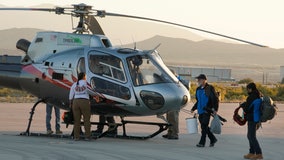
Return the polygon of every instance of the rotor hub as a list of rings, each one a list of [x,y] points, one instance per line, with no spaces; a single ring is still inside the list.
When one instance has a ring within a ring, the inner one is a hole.
[[[74,11],[71,12],[74,12],[76,14],[80,15],[79,16],[83,14],[87,14],[92,13],[92,6],[84,4],[85,3],[80,3],[82,4],[73,4],[72,6],[74,7]]]

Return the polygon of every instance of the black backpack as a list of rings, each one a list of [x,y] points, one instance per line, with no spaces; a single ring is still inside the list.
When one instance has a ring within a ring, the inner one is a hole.
[[[213,86],[208,84],[208,85],[205,89],[205,93],[211,100],[211,104],[213,108],[217,111],[219,107],[219,94],[218,94]]]
[[[277,112],[277,108],[275,104],[272,99],[268,96],[264,96],[263,98],[262,96],[262,103],[260,108],[261,110],[261,122],[265,122],[269,120],[272,120],[275,116]]]

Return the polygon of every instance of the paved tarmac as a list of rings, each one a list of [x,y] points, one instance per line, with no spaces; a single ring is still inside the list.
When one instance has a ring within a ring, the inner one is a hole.
[[[233,110],[238,104],[220,103],[220,114],[229,120],[223,127],[223,131],[221,135],[217,135],[218,141],[215,147],[210,147],[200,148],[194,147],[200,138],[200,134],[187,134],[185,122],[185,118],[191,116],[183,112],[180,113],[180,135],[179,140],[167,140],[162,138],[161,134],[149,140],[129,140],[109,138],[101,138],[90,142],[84,141],[74,141],[70,139],[65,139],[46,137],[37,137],[19,136],[20,132],[25,131],[30,110],[32,104],[22,103],[24,104],[17,103],[13,104],[7,103],[0,103],[0,160],[50,160],[90,160],[98,159],[111,160],[134,160],[146,159],[151,160],[182,160],[186,159],[197,160],[240,160],[248,151],[248,142],[246,138],[246,127],[241,127],[234,123],[232,119]],[[264,158],[268,160],[278,160],[283,159],[284,133],[284,105],[278,105],[279,109],[278,115],[273,121],[263,124],[263,128],[257,132],[259,141],[263,150]],[[45,133],[45,105],[41,104],[36,110],[34,120],[30,131],[34,132]],[[146,126],[130,125],[128,129],[134,135],[143,135],[151,133],[155,128]],[[163,122],[152,115],[152,117],[146,117],[127,118],[130,120],[138,120],[159,122]],[[72,127],[66,128],[62,125],[63,134],[70,134]],[[93,116],[91,120],[97,120],[97,116]],[[190,109],[191,104],[185,109]],[[116,118],[117,122],[120,119]]]

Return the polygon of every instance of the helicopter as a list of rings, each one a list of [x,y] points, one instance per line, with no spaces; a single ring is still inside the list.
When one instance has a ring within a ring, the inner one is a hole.
[[[111,116],[119,116],[121,119],[121,123],[116,123],[116,127],[123,126],[123,135],[120,137],[146,139],[151,138],[166,130],[170,124],[166,123],[158,123],[135,121],[127,121],[124,117],[139,116],[148,116],[155,115],[159,118],[165,119],[162,115],[172,110],[179,110],[184,107],[190,100],[190,95],[188,89],[183,85],[172,71],[166,66],[157,50],[158,46],[149,50],[141,50],[134,48],[125,48],[112,46],[111,41],[106,37],[102,28],[96,19],[97,17],[102,18],[108,16],[112,16],[144,20],[158,22],[195,30],[227,38],[261,47],[265,46],[251,42],[193,27],[175,23],[150,18],[107,12],[103,10],[97,10],[88,5],[83,4],[75,4],[70,7],[40,8],[0,8],[0,11],[10,10],[23,11],[34,11],[53,12],[59,15],[67,15],[79,19],[78,24],[74,29],[74,33],[58,32],[52,31],[38,32],[32,41],[21,39],[16,43],[16,47],[26,53],[19,62],[8,63],[0,62],[0,85],[6,87],[26,91],[39,99],[33,106],[30,113],[30,117],[27,129],[22,135],[31,135],[30,128],[33,116],[36,107],[40,102],[51,104],[64,110],[69,110],[69,103],[68,96],[71,85],[76,82],[78,73],[85,72],[87,81],[90,89],[97,93],[91,100],[90,106],[92,114]],[[140,137],[126,135],[126,124],[134,124],[153,125],[158,126],[159,129],[151,135]],[[98,138],[103,137],[107,132],[101,134]],[[8,59],[13,56],[1,56]],[[99,124],[96,121],[91,124]]]

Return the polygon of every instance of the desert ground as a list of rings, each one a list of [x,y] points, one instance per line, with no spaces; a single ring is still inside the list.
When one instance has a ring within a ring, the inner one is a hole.
[[[233,110],[237,107],[238,103],[221,103],[219,114],[226,118],[228,122],[224,124],[221,135],[217,135],[218,141],[214,148],[207,147],[203,148],[199,148],[195,147],[200,137],[200,134],[187,134],[185,118],[192,116],[181,111],[180,114],[180,135],[179,140],[167,140],[162,138],[163,133],[151,139],[145,140],[131,140],[108,138],[101,138],[90,142],[82,141],[74,141],[70,139],[66,139],[46,137],[19,136],[20,132],[25,131],[28,121],[30,109],[32,105],[31,103],[0,103],[0,159],[19,160],[36,160],[40,159],[45,160],[51,159],[56,160],[77,160],[79,159],[84,160],[95,159],[114,160],[121,159],[125,160],[142,159],[158,160],[163,159],[169,160],[173,159],[210,160],[216,159],[221,160],[240,160],[248,151],[248,142],[246,138],[246,127],[241,127],[234,123],[232,119]],[[258,138],[263,150],[264,159],[271,160],[276,160],[283,159],[284,133],[284,104],[278,104],[279,110],[277,116],[270,122],[264,123],[262,128],[257,132]],[[37,108],[31,128],[31,132],[45,133],[45,104],[40,104]],[[145,126],[131,125],[127,129],[134,135],[141,134],[143,135],[151,133],[155,128]],[[129,120],[135,120],[161,122],[163,121],[153,116],[150,117],[138,117],[126,118]],[[71,134],[72,126],[66,127],[62,123],[61,127],[64,134]],[[98,120],[95,114],[92,118],[93,121]],[[189,104],[185,109],[189,109],[193,104]],[[91,129],[96,130],[95,125]],[[118,116],[115,120],[119,121]]]

